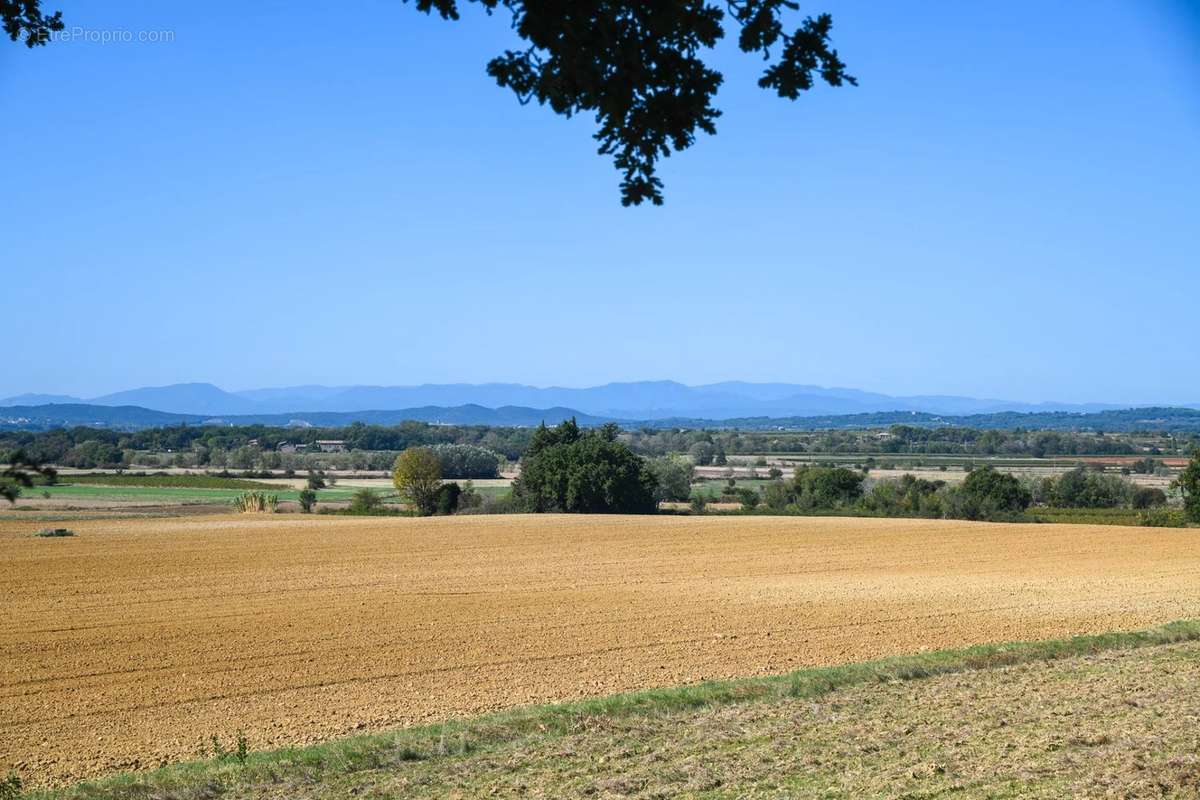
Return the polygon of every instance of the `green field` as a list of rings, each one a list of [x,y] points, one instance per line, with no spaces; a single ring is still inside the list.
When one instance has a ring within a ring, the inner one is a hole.
[[[199,474],[144,474],[122,473],[97,473],[93,474],[74,474],[62,476],[60,482],[73,485],[94,485],[116,487],[198,488],[212,489],[267,490],[277,488],[275,484],[241,478]]]
[[[52,499],[104,500],[148,504],[165,504],[228,503],[243,493],[243,489],[222,489],[187,487],[174,487],[110,486],[63,484],[51,486],[40,486],[24,490],[21,499],[29,499],[47,496]],[[348,500],[356,489],[336,487],[318,491],[318,502]],[[294,501],[298,499],[299,490],[273,486],[265,492],[276,495],[281,501]]]

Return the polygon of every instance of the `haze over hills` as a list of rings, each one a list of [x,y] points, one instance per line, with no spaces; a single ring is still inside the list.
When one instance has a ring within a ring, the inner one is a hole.
[[[1129,404],[1093,403],[1037,403],[941,395],[893,396],[848,388],[830,388],[803,384],[730,381],[696,386],[666,380],[613,383],[587,388],[541,387],[507,383],[467,384],[429,384],[410,386],[293,386],[229,392],[208,383],[186,383],[157,387],[143,387],[91,398],[38,394],[25,394],[0,400],[0,406],[37,406],[49,403],[109,406],[136,406],[166,413],[213,416],[283,414],[302,412],[329,412],[336,413],[440,407],[480,406],[489,409],[516,407],[535,409],[569,409],[590,416],[630,420],[697,418],[716,420],[755,417],[788,417],[908,411],[945,415],[991,414],[1001,412],[1087,412],[1128,408]]]
[[[389,426],[407,422],[421,422],[439,425],[478,425],[512,427],[531,427],[544,423],[552,425],[572,417],[583,427],[615,422],[626,427],[679,428],[735,428],[745,430],[817,430],[877,428],[900,424],[923,427],[957,426],[984,429],[1132,431],[1200,433],[1200,408],[1144,408],[1081,412],[1050,411],[952,415],[939,415],[913,411],[896,411],[833,415],[739,418],[724,420],[677,417],[642,420],[626,420],[584,414],[566,407],[543,409],[509,406],[492,409],[477,405],[341,412],[297,412],[281,414],[219,415],[176,414],[131,406],[110,406],[83,404],[46,404],[0,407],[0,429],[43,430],[81,426],[125,430],[184,425],[263,425],[281,427],[339,428],[358,423]]]

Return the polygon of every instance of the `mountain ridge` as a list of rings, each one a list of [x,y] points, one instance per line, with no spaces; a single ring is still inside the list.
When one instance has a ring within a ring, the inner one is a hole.
[[[487,408],[519,407],[537,409],[567,408],[589,416],[630,419],[700,418],[712,420],[766,417],[790,417],[909,411],[947,415],[1000,413],[1091,412],[1141,406],[1152,407],[1169,405],[1161,403],[1142,404],[1029,402],[947,395],[894,396],[850,388],[804,384],[728,381],[692,386],[669,380],[618,382],[589,387],[538,387],[515,383],[323,386],[319,385],[272,387],[229,392],[210,383],[196,382],[130,389],[90,398],[45,394],[22,394],[0,400],[0,407],[43,405],[49,403],[106,406],[135,406],[168,413],[206,415],[288,414],[303,408],[306,412],[350,413],[366,409],[389,410],[476,405]],[[1189,403],[1174,407],[1200,407]]]
[[[927,427],[957,426],[982,429],[1083,430],[1114,432],[1141,430],[1200,434],[1200,409],[1173,407],[1148,407],[1092,412],[1005,412],[954,416],[904,411],[779,418],[764,417],[717,420],[698,418],[669,418],[654,420],[624,420],[592,416],[564,407],[544,409],[510,406],[491,409],[476,405],[452,407],[430,406],[410,409],[213,416],[176,414],[131,406],[105,406],[81,404],[0,407],[0,430],[43,430],[78,426],[125,430],[182,425],[257,425],[339,428],[353,424],[396,425],[408,421],[447,425],[484,425],[504,427],[531,427],[543,423],[551,425],[572,417],[586,427],[614,421],[626,427],[737,429],[750,430],[819,430],[879,428],[899,424]]]

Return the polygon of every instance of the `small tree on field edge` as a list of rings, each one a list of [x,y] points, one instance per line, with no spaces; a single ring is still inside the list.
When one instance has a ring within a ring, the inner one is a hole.
[[[438,494],[442,476],[440,460],[430,448],[419,447],[406,449],[397,457],[393,471],[393,483],[400,494],[413,505],[420,515],[427,516],[434,514],[438,507]]]

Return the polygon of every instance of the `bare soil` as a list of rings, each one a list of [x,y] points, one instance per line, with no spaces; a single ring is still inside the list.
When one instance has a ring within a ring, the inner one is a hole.
[[[760,674],[975,643],[1138,628],[1200,614],[1200,537],[1190,530],[1060,525],[1009,525],[952,521],[796,518],[506,516],[425,519],[229,515],[171,519],[82,520],[70,525],[77,537],[34,539],[35,523],[0,518],[0,587],[6,612],[0,622],[0,770],[11,764],[35,784],[51,784],[190,757],[214,733],[227,741],[242,729],[255,749],[319,741],[338,735],[521,705],[717,678]]]

